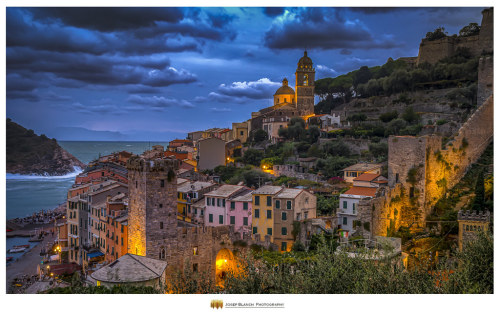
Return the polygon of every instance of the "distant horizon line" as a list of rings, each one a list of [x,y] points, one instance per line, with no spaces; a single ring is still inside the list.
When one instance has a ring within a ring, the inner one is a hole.
[[[59,142],[168,142],[172,140],[160,141],[162,140],[61,140],[55,139]]]

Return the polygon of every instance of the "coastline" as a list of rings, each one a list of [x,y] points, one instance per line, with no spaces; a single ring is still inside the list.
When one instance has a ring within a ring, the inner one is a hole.
[[[15,288],[12,283],[16,279],[21,279],[24,277],[29,277],[31,282],[33,282],[32,277],[37,274],[37,266],[42,258],[40,255],[42,248],[46,247],[50,242],[55,240],[56,234],[51,235],[50,230],[53,226],[52,224],[45,224],[42,230],[46,231],[48,233],[41,242],[37,243],[34,247],[29,249],[26,253],[14,261],[6,264],[6,287],[7,293],[17,293]]]

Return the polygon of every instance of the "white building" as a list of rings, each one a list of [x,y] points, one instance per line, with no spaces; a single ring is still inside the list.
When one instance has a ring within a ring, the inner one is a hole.
[[[338,224],[342,229],[348,231],[350,234],[355,228],[354,221],[359,220],[357,207],[360,200],[374,198],[379,187],[382,186],[387,185],[387,179],[379,174],[364,173],[353,179],[353,187],[348,190],[339,196]]]

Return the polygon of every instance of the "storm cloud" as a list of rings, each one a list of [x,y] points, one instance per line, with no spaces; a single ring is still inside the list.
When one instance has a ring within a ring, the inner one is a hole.
[[[358,20],[347,20],[336,10],[332,8],[310,8],[308,9],[287,9],[284,14],[276,19],[269,31],[265,32],[264,41],[267,47],[274,49],[319,49],[323,50],[332,49],[345,49],[349,48],[364,49],[369,49],[378,48],[389,49],[398,46],[397,42],[388,37],[376,38],[369,29]]]

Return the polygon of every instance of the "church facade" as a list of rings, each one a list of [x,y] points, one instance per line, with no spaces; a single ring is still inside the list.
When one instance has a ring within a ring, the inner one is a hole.
[[[251,125],[251,131],[255,131],[258,129],[262,129],[266,131],[270,140],[275,143],[279,137],[278,132],[280,128],[287,127],[288,122],[294,117],[301,117],[306,118],[314,114],[314,93],[315,71],[312,61],[307,55],[307,51],[305,51],[303,56],[299,60],[295,74],[295,90],[289,86],[286,78],[282,80],[282,85],[275,93],[273,97],[273,106],[265,108],[257,112],[252,112]]]

